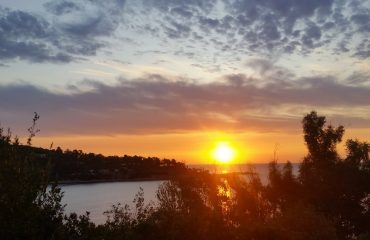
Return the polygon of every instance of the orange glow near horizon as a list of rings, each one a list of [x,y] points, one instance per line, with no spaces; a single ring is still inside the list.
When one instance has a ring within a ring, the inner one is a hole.
[[[130,155],[153,156],[161,158],[172,158],[187,164],[212,164],[219,163],[215,158],[213,154],[219,142],[225,142],[229,144],[231,148],[235,150],[235,155],[231,164],[260,163],[265,163],[269,162],[273,159],[276,143],[279,143],[278,153],[278,161],[283,162],[287,161],[298,162],[302,159],[306,152],[306,148],[300,132],[291,133],[271,132],[262,133],[250,132],[237,133],[233,132],[199,131],[195,132],[190,132],[170,134],[110,135],[99,135],[43,136],[41,132],[34,140],[33,145],[49,148],[53,141],[54,148],[60,146],[63,150],[70,149],[80,149],[86,152],[100,153],[104,155]],[[348,131],[357,137],[361,136],[360,133],[353,131]],[[20,142],[26,142],[25,136]]]

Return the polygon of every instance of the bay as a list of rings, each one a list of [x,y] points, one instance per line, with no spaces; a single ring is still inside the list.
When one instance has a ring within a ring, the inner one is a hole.
[[[131,182],[114,182],[92,183],[61,185],[62,191],[65,193],[61,203],[66,204],[65,212],[68,214],[74,212],[78,214],[85,214],[87,210],[90,214],[90,219],[97,224],[102,224],[106,221],[106,217],[103,213],[111,208],[113,204],[121,203],[122,205],[127,204],[133,208],[134,206],[133,201],[140,188],[143,188],[145,203],[154,202],[156,201],[156,192],[158,188],[164,181],[135,181]],[[240,172],[249,172],[253,171],[259,175],[262,183],[266,184],[268,180],[268,164],[242,164],[238,165],[226,165],[222,166],[218,165],[189,165],[189,167],[207,170],[213,173]],[[298,164],[293,164],[293,172],[296,176],[298,172]],[[280,168],[284,164],[278,164]]]
[[[97,224],[102,224],[106,221],[106,217],[103,213],[111,208],[113,204],[121,203],[122,205],[127,203],[129,206],[134,207],[133,201],[140,188],[143,188],[145,203],[149,203],[151,201],[155,201],[156,190],[164,181],[137,181],[135,182],[117,182],[95,183],[74,184],[68,185],[61,185],[61,189],[65,193],[61,203],[66,204],[65,211],[68,214],[74,212],[80,215],[85,214],[87,210],[90,214],[90,219]]]

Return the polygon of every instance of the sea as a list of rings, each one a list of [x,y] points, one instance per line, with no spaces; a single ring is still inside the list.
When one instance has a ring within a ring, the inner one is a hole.
[[[130,182],[106,182],[94,183],[72,184],[60,185],[64,195],[61,202],[65,205],[65,211],[67,214],[75,212],[80,215],[89,212],[90,219],[96,224],[103,224],[107,219],[105,212],[112,208],[112,205],[117,205],[119,202],[121,205],[128,204],[132,209],[134,206],[133,200],[141,187],[143,189],[145,202],[147,204],[151,202],[155,205],[156,199],[156,192],[159,186],[165,182],[163,181],[134,181]],[[242,172],[246,173],[253,172],[257,173],[260,177],[262,183],[266,184],[268,180],[268,164],[240,164],[236,165],[189,165],[188,167],[206,170],[210,171],[212,173],[219,173]],[[297,175],[299,166],[298,164],[293,163],[293,173]],[[278,164],[280,168],[284,164]]]

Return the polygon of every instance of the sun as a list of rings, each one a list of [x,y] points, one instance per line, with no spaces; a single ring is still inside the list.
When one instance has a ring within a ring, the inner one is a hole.
[[[225,142],[219,142],[213,152],[213,156],[215,160],[216,160],[220,163],[225,164],[230,163],[235,157],[236,152],[235,151],[230,145],[229,143]]]

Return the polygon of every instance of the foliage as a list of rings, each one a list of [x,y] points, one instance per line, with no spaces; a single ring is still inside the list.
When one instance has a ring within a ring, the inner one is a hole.
[[[51,239],[57,237],[63,218],[63,207],[61,203],[62,194],[59,187],[56,184],[49,186],[50,181],[49,176],[49,168],[47,164],[43,164],[34,161],[35,155],[25,149],[19,149],[19,142],[16,137],[13,141],[10,130],[5,134],[3,128],[0,128],[0,191],[1,195],[0,200],[0,227],[1,239]],[[34,132],[32,132],[28,139],[28,144],[30,145]],[[33,127],[36,120],[34,118]]]
[[[312,112],[303,119],[303,128],[306,143],[310,153],[305,157],[301,165],[299,178],[302,185],[302,197],[319,211],[331,217],[335,223],[338,235],[344,238],[353,236],[357,236],[362,233],[369,231],[370,223],[369,201],[366,201],[370,193],[370,172],[368,167],[370,163],[369,158],[369,144],[365,142],[361,142],[357,140],[349,140],[346,142],[347,152],[347,157],[343,159],[340,158],[336,150],[336,146],[342,139],[344,132],[343,125],[336,128],[330,125],[326,126],[326,118],[322,116],[318,116],[316,112]]]

